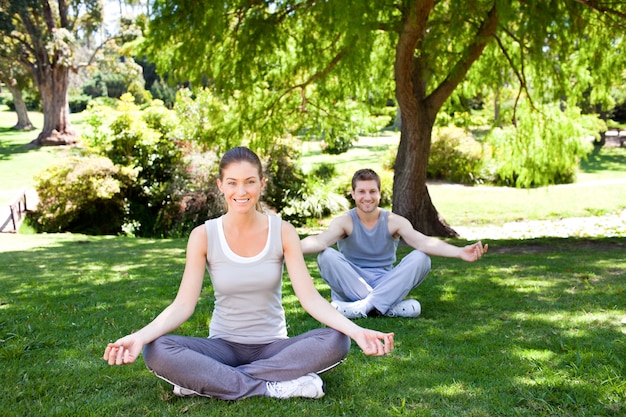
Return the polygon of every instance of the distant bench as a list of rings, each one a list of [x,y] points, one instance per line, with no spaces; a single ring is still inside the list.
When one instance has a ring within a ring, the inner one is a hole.
[[[626,142],[626,129],[618,128],[614,128],[612,129],[611,129],[601,133],[601,143],[605,143],[606,139],[610,137],[618,139],[621,147],[623,147]]]
[[[10,223],[12,223],[13,231],[17,231],[19,223],[22,219],[27,210],[27,206],[26,193],[25,189],[22,189],[9,205],[9,214],[0,227],[0,231],[4,231],[5,227]]]

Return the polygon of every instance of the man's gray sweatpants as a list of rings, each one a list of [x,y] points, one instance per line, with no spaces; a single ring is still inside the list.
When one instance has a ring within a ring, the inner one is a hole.
[[[368,297],[370,301],[380,313],[385,314],[393,305],[402,300],[414,288],[422,282],[430,270],[431,264],[430,257],[418,250],[414,250],[405,256],[398,265],[392,268],[361,268],[351,262],[341,253],[333,248],[326,248],[317,257],[318,268],[321,276],[331,288],[331,296],[333,300],[350,302],[362,300]]]

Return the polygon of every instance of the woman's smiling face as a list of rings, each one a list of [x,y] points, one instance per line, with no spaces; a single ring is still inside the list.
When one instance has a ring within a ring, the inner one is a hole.
[[[259,178],[258,166],[246,161],[238,161],[230,164],[224,169],[222,179],[217,180],[218,187],[223,194],[229,209],[243,210],[244,209],[254,209],[256,204],[259,200],[265,183],[264,179]]]

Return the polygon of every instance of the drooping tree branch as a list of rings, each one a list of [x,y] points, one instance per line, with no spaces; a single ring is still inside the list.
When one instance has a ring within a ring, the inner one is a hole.
[[[484,49],[487,44],[494,36],[498,27],[498,21],[499,19],[495,2],[486,18],[477,32],[472,42],[466,49],[463,59],[457,61],[448,74],[445,80],[431,93],[427,99],[429,102],[428,108],[438,111],[446,100],[463,80],[472,64],[481,56]]]
[[[303,100],[303,106],[306,99],[305,90],[307,86],[313,83],[317,80],[322,78],[331,72],[346,54],[348,50],[348,45],[339,51],[328,64],[324,69],[315,73],[305,81],[301,83],[290,86],[277,97],[267,109],[269,112],[271,114],[274,107],[287,95],[293,91],[297,89],[303,90],[302,94]]]
[[[528,99],[532,108],[535,109],[534,103],[528,90],[528,84],[526,80],[524,68],[524,61],[523,57],[520,58],[522,67],[521,71],[517,69],[513,61],[505,47],[502,42],[501,38],[498,35],[494,36],[500,49],[508,63],[510,67],[513,71],[520,84],[517,95],[515,101],[512,118],[512,123],[516,125],[516,115],[517,107],[522,91],[526,91]],[[523,54],[523,45],[519,42],[520,46],[520,54]],[[505,33],[507,33],[514,38],[513,35],[504,30]]]

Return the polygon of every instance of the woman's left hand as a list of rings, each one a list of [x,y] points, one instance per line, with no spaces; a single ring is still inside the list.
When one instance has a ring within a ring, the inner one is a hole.
[[[369,356],[382,356],[391,352],[394,347],[394,333],[384,333],[374,330],[364,329],[356,335],[354,339],[364,353]]]
[[[461,250],[461,259],[462,259],[468,262],[473,262],[479,260],[488,250],[488,244],[483,245],[480,241],[473,244],[465,246]]]

